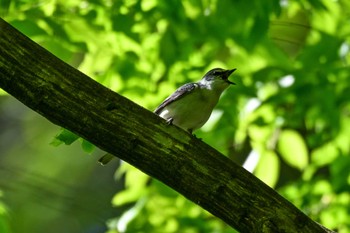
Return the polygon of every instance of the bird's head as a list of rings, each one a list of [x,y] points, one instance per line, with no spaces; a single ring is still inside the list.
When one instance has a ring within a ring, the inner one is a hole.
[[[227,88],[230,84],[235,85],[235,83],[227,79],[236,69],[227,70],[220,68],[214,68],[206,73],[199,83],[208,87],[208,89],[215,89],[219,91],[222,91]]]

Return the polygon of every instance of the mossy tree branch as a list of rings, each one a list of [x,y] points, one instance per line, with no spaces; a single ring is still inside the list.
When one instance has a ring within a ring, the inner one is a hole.
[[[313,221],[277,193],[247,171],[213,149],[209,146],[176,127],[168,125],[158,116],[103,86],[60,60],[0,19],[0,87],[30,108],[39,113],[55,124],[59,125],[86,139],[102,149],[133,165],[151,176],[158,179],[221,219],[239,231],[248,232],[331,232]]]

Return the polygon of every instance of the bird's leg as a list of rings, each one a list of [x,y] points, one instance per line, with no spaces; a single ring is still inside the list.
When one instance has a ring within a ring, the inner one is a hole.
[[[197,137],[196,135],[192,133],[194,131],[191,129],[186,130],[195,138],[202,141],[202,139]]]
[[[174,118],[170,118],[166,120],[166,122],[168,125],[172,125],[173,119]]]

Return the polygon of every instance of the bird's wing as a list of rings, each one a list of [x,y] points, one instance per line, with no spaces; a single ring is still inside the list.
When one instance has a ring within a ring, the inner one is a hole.
[[[174,93],[167,98],[158,106],[154,112],[155,113],[159,115],[161,113],[165,106],[166,106],[175,101],[176,101],[181,98],[188,94],[199,86],[197,83],[190,83],[186,84],[177,89]]]

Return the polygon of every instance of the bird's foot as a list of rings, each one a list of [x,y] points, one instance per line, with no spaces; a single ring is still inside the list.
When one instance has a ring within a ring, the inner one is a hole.
[[[166,120],[166,122],[168,125],[172,125],[173,119],[174,118],[170,118]]]
[[[201,141],[202,141],[202,138],[198,138],[195,134],[192,134],[193,137]]]

